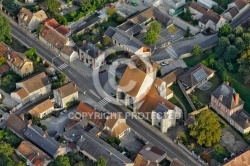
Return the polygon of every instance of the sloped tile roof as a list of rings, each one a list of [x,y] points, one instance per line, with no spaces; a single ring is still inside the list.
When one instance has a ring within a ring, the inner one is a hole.
[[[48,99],[43,102],[39,104],[30,110],[29,112],[32,116],[36,116],[39,117],[41,113],[43,113],[49,109],[54,108],[53,104],[50,99]]]
[[[64,98],[68,96],[77,92],[78,92],[78,88],[74,82],[69,82],[71,83],[68,83],[57,89],[56,88],[56,92],[57,90],[61,98]]]
[[[14,51],[12,51],[9,55],[8,59],[6,60],[8,61],[13,65],[19,69],[21,69],[26,62],[32,62],[32,61],[25,57],[22,53]]]
[[[238,156],[234,158],[230,161],[223,165],[224,166],[246,166],[250,165],[250,150],[247,150],[247,151]]]
[[[19,88],[21,89],[17,89],[15,92],[20,98],[21,99],[23,100],[24,99],[27,97],[28,97],[29,94],[28,93],[24,88]]]

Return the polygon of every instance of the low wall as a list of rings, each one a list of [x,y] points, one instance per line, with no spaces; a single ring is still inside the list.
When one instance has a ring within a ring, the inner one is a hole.
[[[189,26],[190,30],[190,33],[194,35],[200,32],[201,29],[198,27],[196,27],[184,21],[176,16],[175,16],[173,20],[173,24],[179,27],[185,31],[186,31],[186,30]]]
[[[208,106],[206,106],[198,110],[194,111],[188,114],[193,116],[199,114],[201,112],[208,109]]]

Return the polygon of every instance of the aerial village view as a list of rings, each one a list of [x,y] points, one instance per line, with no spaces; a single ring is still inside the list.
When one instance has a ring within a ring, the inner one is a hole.
[[[0,0],[0,166],[250,166],[250,9],[249,0]]]

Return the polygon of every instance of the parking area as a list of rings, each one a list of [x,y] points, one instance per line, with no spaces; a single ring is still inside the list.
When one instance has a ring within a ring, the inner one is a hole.
[[[122,147],[126,147],[129,151],[131,151],[135,153],[137,153],[143,148],[144,144],[137,140],[134,131],[130,131],[130,132],[121,138],[121,145]]]
[[[2,103],[7,107],[9,108],[13,108],[14,106],[18,105],[18,103],[12,99],[11,98],[10,94],[5,93],[4,91],[0,89],[0,93],[2,96],[2,98],[4,98]]]

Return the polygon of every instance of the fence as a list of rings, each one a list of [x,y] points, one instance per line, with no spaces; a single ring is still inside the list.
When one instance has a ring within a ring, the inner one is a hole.
[[[180,81],[177,81],[178,84],[182,92],[190,105],[193,111],[196,111],[196,109],[193,103],[188,95],[187,95],[185,90],[183,86]]]
[[[188,153],[195,159],[201,163],[202,164],[206,166],[208,166],[208,162],[207,164],[202,158],[201,160],[200,156],[195,154],[193,150],[192,152],[188,150],[185,146],[178,142],[177,145],[179,146]]]

